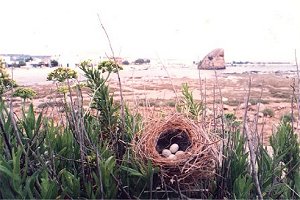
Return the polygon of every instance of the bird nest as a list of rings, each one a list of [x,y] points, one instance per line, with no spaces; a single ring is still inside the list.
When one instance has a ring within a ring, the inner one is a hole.
[[[150,122],[142,132],[137,137],[133,145],[134,148],[135,158],[146,162],[150,160],[154,166],[159,167],[163,177],[167,180],[172,181],[175,177],[178,182],[185,183],[196,183],[197,180],[202,179],[206,179],[212,177],[215,173],[218,158],[216,142],[213,142],[209,132],[205,130],[204,126],[197,125],[191,120],[179,114],[166,117],[164,120],[155,121]],[[166,157],[163,151],[167,151],[173,144],[177,144],[180,154]]]

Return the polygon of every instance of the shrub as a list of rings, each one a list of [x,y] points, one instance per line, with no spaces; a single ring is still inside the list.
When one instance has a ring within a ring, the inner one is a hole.
[[[266,109],[262,110],[262,112],[264,115],[265,116],[274,117],[274,110],[269,108],[264,108]]]
[[[13,87],[16,87],[17,86],[15,82],[14,80],[13,82],[13,80],[9,78],[9,75],[6,70],[5,64],[0,57],[0,95],[1,95]]]
[[[73,70],[69,68],[60,67],[60,68],[55,69],[54,71],[48,74],[47,79],[48,81],[52,80],[54,81],[63,82],[68,79],[77,79],[78,76],[76,71]]]
[[[174,101],[167,101],[166,104],[168,107],[176,107],[176,102]]]
[[[122,65],[129,65],[130,64],[129,61],[126,60],[122,62]]]
[[[223,103],[230,106],[236,106],[240,105],[240,101],[236,100],[230,100],[228,101]]]
[[[134,64],[140,64],[138,65],[143,64],[145,63],[144,59],[142,59],[140,58],[136,60],[135,59]]]
[[[249,103],[251,103],[251,105],[255,105],[259,103],[265,104],[269,104],[269,101],[267,100],[259,99],[255,99],[251,98],[250,100],[249,98]]]
[[[54,60],[51,60],[50,63],[51,67],[55,67],[58,66],[59,62],[58,64],[58,61]]]
[[[273,157],[274,161],[273,167],[280,167],[278,172],[272,176],[277,178],[276,181],[285,183],[281,189],[282,197],[286,199],[289,198],[299,198],[300,186],[300,145],[298,141],[298,136],[294,132],[290,123],[287,123],[283,121],[277,129],[276,133],[273,134],[270,138],[270,144],[272,147],[274,153]]]
[[[286,113],[288,114],[283,114],[285,115],[281,116],[280,121],[282,121],[284,123],[292,122],[292,120],[295,120],[291,113]]]
[[[187,83],[186,83],[182,85],[182,93],[183,97],[181,100],[181,101],[177,107],[177,110],[188,115],[192,118],[195,119],[199,119],[199,118],[202,113],[204,109],[202,102],[196,102],[191,91],[190,92],[189,87]]]
[[[114,62],[109,60],[110,61],[104,61],[98,64],[98,70],[99,70],[103,73],[108,72],[109,74],[111,73],[115,73],[119,70],[123,70],[121,69],[123,68]]]
[[[31,99],[37,95],[36,91],[32,90],[34,89],[28,88],[18,88],[14,91],[13,95],[14,97],[18,97],[22,98],[25,103],[26,99]]]

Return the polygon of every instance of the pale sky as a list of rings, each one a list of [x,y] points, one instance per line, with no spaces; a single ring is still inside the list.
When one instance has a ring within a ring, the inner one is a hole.
[[[214,48],[225,48],[225,61],[239,60],[268,61],[294,61],[294,49],[298,50],[300,58],[300,0],[294,0],[182,0],[94,0],[0,0],[0,53],[47,54],[66,54],[79,55],[97,54],[101,55],[110,54],[107,41],[103,31],[100,26],[97,15],[99,13],[102,21],[111,39],[116,56],[129,57],[138,57],[188,59],[194,60],[201,59]]]

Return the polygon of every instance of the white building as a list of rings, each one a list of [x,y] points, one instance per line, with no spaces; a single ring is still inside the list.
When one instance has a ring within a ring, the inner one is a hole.
[[[13,62],[10,56],[1,56],[2,60],[8,65],[9,64],[13,64],[14,62],[14,60]]]

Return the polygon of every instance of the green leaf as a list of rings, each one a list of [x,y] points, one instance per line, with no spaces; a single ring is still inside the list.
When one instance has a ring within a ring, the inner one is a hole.
[[[121,169],[129,173],[130,177],[131,176],[143,177],[143,174],[136,170],[132,168],[130,168],[126,166],[120,166]]]
[[[13,180],[12,178],[13,182],[13,185],[15,190],[19,192],[21,188],[21,181],[20,164],[20,160],[22,153],[22,149],[20,148],[19,147],[16,153],[15,153],[13,148]]]
[[[233,193],[235,198],[238,199],[249,199],[250,197],[250,192],[252,188],[253,184],[251,178],[247,176],[239,176],[234,182]]]
[[[298,199],[300,196],[299,197],[300,193],[300,173],[298,169],[298,173],[295,174],[294,180],[295,186],[295,190],[297,193],[298,195]]]
[[[41,126],[42,122],[42,114],[41,112],[38,116],[35,127],[35,132],[36,134]]]
[[[48,175],[46,172],[46,176],[45,178],[41,178],[41,198],[44,199],[55,199],[58,195],[58,191],[57,184],[53,181],[49,180]]]
[[[0,172],[1,172],[9,177],[13,179],[13,172],[8,169],[2,165],[0,165]]]
[[[115,161],[114,156],[110,156],[105,162],[105,166],[108,171],[113,171],[113,169],[115,165]]]
[[[70,172],[65,169],[63,169],[59,172],[59,176],[61,176],[62,184],[62,185],[64,192],[73,198],[77,198],[79,197],[80,187],[80,179],[78,178]]]
[[[15,199],[15,193],[11,188],[10,183],[7,178],[2,176],[1,178],[0,185],[0,198],[3,199]]]
[[[27,194],[27,196],[31,199],[33,199],[34,198],[33,193],[34,187],[34,183],[36,180],[39,174],[39,171],[36,171],[35,173],[26,179],[25,184],[25,190]]]

